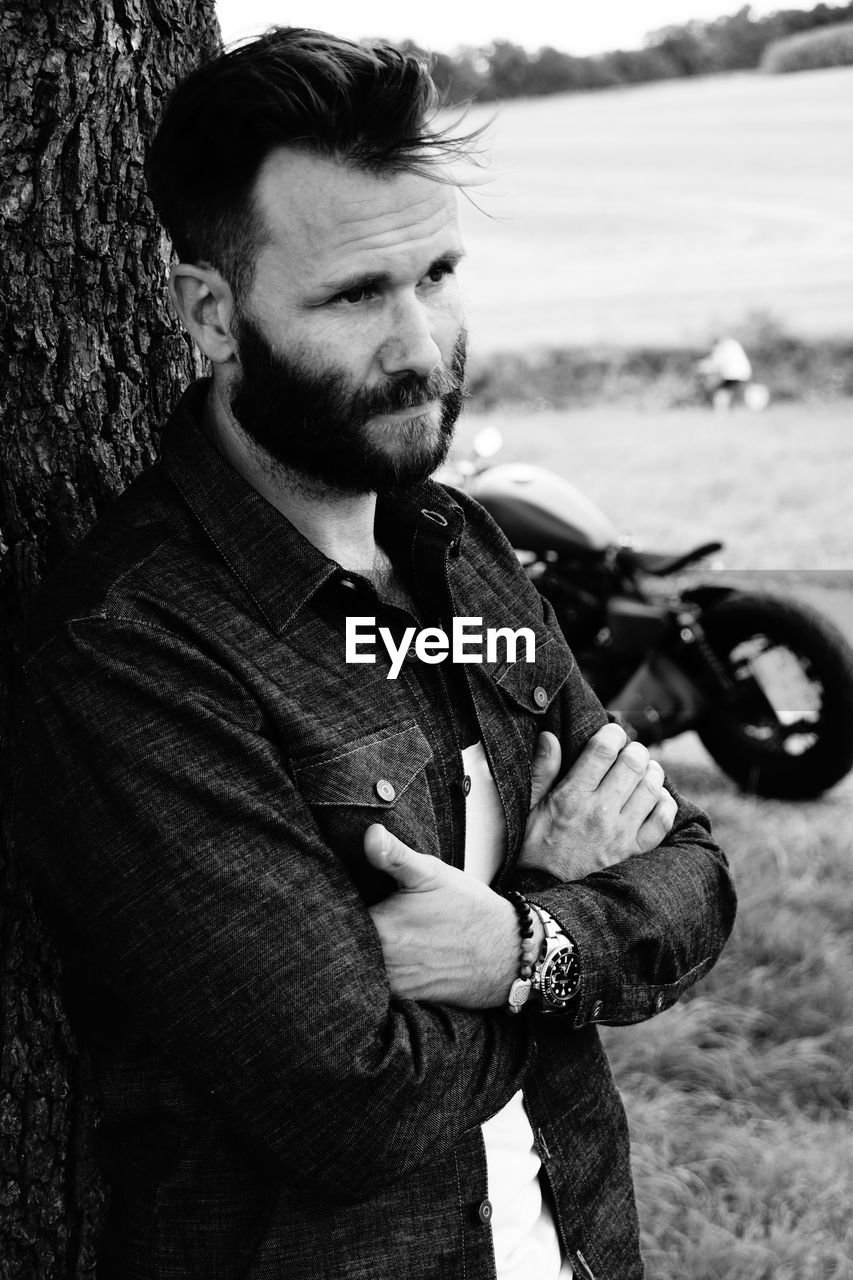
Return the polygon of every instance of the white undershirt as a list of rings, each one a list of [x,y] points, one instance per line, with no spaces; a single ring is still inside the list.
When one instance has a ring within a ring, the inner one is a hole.
[[[574,1272],[568,1260],[561,1261],[560,1244],[551,1213],[542,1196],[538,1176],[541,1164],[535,1149],[532,1131],[519,1090],[499,1112],[482,1126],[486,1155],[489,1197],[493,1210],[491,1224],[498,1280],[571,1280]],[[471,783],[466,802],[465,871],[490,884],[503,861],[506,848],[506,825],[499,795],[480,741],[462,751],[463,768]]]

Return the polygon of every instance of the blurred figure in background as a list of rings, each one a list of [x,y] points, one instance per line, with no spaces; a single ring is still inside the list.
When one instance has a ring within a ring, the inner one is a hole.
[[[734,337],[722,336],[714,341],[709,354],[698,362],[697,369],[704,388],[715,410],[722,412],[728,412],[738,397],[745,402],[745,391],[752,378],[752,365],[742,345]]]

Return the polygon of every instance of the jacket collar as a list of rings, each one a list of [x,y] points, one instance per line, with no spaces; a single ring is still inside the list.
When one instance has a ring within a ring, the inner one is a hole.
[[[340,565],[323,554],[290,521],[251,487],[225,460],[207,438],[201,426],[204,404],[211,380],[205,379],[193,383],[181,398],[165,428],[161,443],[161,464],[203,530],[274,631],[284,632],[304,606],[327,582],[347,576]],[[417,534],[427,534],[439,554],[458,544],[464,525],[463,511],[445,490],[431,480],[393,498],[379,497],[376,524],[384,542],[396,548],[413,547]]]

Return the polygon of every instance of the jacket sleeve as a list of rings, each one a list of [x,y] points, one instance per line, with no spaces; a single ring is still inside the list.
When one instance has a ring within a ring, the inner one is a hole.
[[[582,961],[582,990],[567,1019],[573,1026],[593,1022],[624,1024],[640,1021],[672,1005],[684,990],[710,970],[719,955],[735,921],[736,897],[725,856],[712,837],[708,816],[680,796],[667,777],[666,786],[679,804],[674,826],[664,841],[654,850],[632,856],[605,870],[566,884],[537,871],[524,871],[515,876],[515,887],[546,908],[576,942]],[[606,714],[574,663],[551,722],[542,727],[551,728],[561,737],[564,773],[591,735],[607,721]],[[550,604],[545,604],[545,622],[563,642]]]
[[[324,839],[289,776],[278,745],[265,731],[264,711],[227,671],[183,637],[149,625],[96,618],[71,624],[29,663],[27,708],[19,741],[18,780],[12,823],[13,843],[75,954],[84,954],[93,974],[187,1076],[216,1098],[242,1136],[278,1159],[289,1175],[333,1199],[359,1200],[452,1148],[462,1133],[493,1115],[519,1089],[531,1052],[524,1020],[391,998],[373,923],[344,868]]]

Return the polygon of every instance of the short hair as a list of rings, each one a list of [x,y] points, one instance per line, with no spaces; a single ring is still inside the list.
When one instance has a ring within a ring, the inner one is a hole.
[[[280,27],[202,63],[172,91],[148,154],[147,175],[153,203],[181,261],[212,264],[230,284],[239,302],[251,287],[256,257],[268,233],[253,197],[255,180],[267,156],[282,145],[333,158],[378,175],[413,172],[450,182],[446,161],[475,158],[479,130],[462,135],[433,127],[442,103],[424,56],[382,42],[356,43],[311,29]]]

